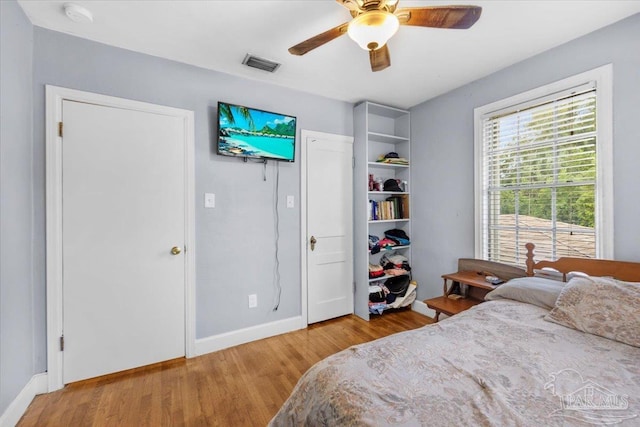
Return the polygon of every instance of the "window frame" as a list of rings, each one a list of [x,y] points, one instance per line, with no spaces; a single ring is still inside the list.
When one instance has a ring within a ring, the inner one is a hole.
[[[485,105],[474,109],[474,182],[475,204],[474,214],[475,230],[475,257],[482,260],[485,256],[486,240],[483,220],[484,216],[483,207],[484,196],[483,177],[486,166],[483,156],[483,120],[498,113],[514,112],[549,99],[553,99],[563,93],[586,84],[594,84],[596,89],[596,179],[595,216],[596,258],[614,259],[613,175],[613,113],[612,90],[612,65],[608,64],[603,66]]]

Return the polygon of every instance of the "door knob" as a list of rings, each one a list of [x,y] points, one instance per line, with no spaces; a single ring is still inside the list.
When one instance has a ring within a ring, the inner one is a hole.
[[[313,251],[315,249],[315,245],[317,242],[316,238],[313,235],[310,239],[310,249]]]
[[[171,249],[171,253],[174,255],[177,255],[181,253],[181,248],[176,246],[175,246]]]

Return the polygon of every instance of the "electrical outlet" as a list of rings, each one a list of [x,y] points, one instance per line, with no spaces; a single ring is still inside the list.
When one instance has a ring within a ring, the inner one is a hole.
[[[294,208],[294,196],[292,195],[288,195],[286,199],[286,204],[287,208]]]
[[[213,193],[205,193],[204,198],[204,204],[205,208],[215,208],[215,194]]]
[[[257,294],[250,294],[249,296],[248,294],[249,308],[256,308],[258,304],[257,299]]]

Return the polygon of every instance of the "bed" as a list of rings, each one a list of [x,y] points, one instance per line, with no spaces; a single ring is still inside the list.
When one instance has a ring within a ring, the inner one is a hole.
[[[510,280],[488,296],[489,301],[438,323],[352,347],[329,357],[310,368],[299,381],[289,398],[270,422],[270,426],[462,426],[467,425],[530,426],[640,425],[640,282],[640,268],[640,263],[562,258],[554,262],[533,262],[533,244],[528,244],[527,277]],[[557,270],[561,281],[540,277],[540,273],[547,274],[550,268]]]

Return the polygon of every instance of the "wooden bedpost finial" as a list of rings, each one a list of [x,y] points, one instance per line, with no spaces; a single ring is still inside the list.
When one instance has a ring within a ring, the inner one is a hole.
[[[526,257],[527,275],[530,276],[534,276],[534,265],[535,263],[533,259],[534,255],[533,250],[534,252],[535,245],[532,243],[526,243],[525,248],[526,246],[527,252]]]

